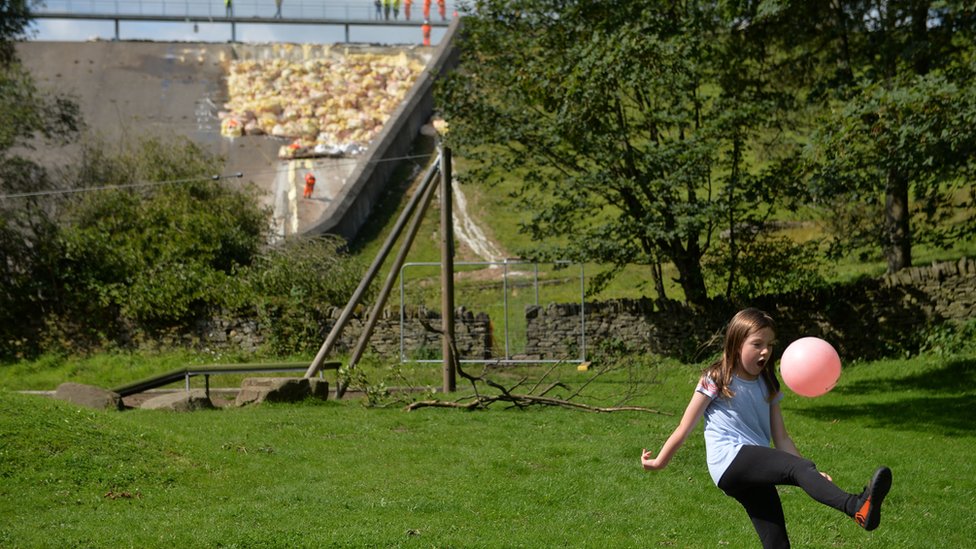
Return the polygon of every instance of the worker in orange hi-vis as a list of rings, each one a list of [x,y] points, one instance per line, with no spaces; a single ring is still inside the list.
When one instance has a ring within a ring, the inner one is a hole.
[[[409,21],[411,18],[411,14],[412,0],[404,0],[404,9],[405,19]]]
[[[305,176],[305,186],[303,196],[304,198],[308,199],[312,197],[312,195],[316,181],[316,179],[312,173],[308,172]]]
[[[445,0],[437,0],[438,2],[438,11],[442,21],[446,21],[446,9]]]
[[[425,21],[429,21],[430,15],[431,0],[424,0],[423,9],[423,14]]]
[[[430,46],[431,44],[430,38],[431,32],[431,26],[428,20],[425,20],[422,26],[422,31],[423,37],[422,46]]]

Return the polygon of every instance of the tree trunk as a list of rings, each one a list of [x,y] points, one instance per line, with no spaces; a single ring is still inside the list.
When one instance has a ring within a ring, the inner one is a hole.
[[[887,271],[891,273],[911,266],[911,242],[909,200],[909,186],[907,177],[893,169],[888,175],[886,188],[884,236],[884,252],[887,262]]]
[[[930,59],[932,46],[929,39],[928,17],[932,2],[924,1],[915,4],[911,9],[912,22],[911,26],[912,40],[914,45],[913,62],[913,68],[916,74],[923,75],[928,73],[930,69],[931,63]]]
[[[684,291],[685,297],[685,301],[689,304],[702,306],[707,305],[708,297],[703,274],[701,269],[700,254],[696,254],[692,252],[685,252],[679,256],[675,254],[671,256],[679,275],[678,281]]]
[[[663,271],[660,260],[655,257],[651,265],[652,278],[657,296],[659,300],[663,301],[667,300],[667,296],[663,279]]]

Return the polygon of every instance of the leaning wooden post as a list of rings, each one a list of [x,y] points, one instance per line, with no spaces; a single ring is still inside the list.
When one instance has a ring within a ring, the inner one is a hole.
[[[430,167],[420,187],[425,189],[416,213],[407,229],[399,252],[389,270],[387,277],[370,313],[366,316],[366,321],[359,338],[349,358],[347,371],[351,372],[357,364],[365,350],[367,344],[392,288],[398,278],[399,274],[421,225],[426,211],[437,189],[433,179],[439,167],[439,157]],[[342,398],[347,388],[349,381],[348,377],[337,382],[336,398]]]
[[[442,291],[441,310],[442,318],[443,392],[454,392],[456,388],[456,379],[455,358],[453,349],[454,335],[454,267],[453,263],[454,253],[452,203],[452,177],[451,154],[450,148],[444,147],[441,152],[441,187],[440,191],[441,211],[441,283]]]
[[[309,379],[316,374],[350,318],[356,305],[360,302],[369,285],[378,273],[388,254],[420,201],[426,187],[422,184],[416,191],[400,215],[394,227],[384,242],[376,257],[350,298],[340,316],[335,323],[323,344],[307,370],[304,377]],[[428,181],[425,177],[426,185],[434,186],[435,182],[432,177]]]

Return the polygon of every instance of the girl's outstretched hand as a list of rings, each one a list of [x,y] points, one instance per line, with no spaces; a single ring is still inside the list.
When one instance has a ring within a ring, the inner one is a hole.
[[[658,459],[654,457],[650,451],[643,449],[641,456],[641,461],[642,467],[646,470],[659,470],[664,468],[664,464],[661,464]]]

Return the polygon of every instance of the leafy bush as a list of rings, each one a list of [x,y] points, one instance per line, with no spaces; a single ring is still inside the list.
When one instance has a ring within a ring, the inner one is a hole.
[[[29,245],[16,246],[25,230],[6,218],[0,222],[2,249],[35,259],[14,264],[19,268],[5,272],[1,322],[4,326],[0,355],[24,357],[52,351],[80,352],[115,347],[133,347],[149,341],[157,345],[175,335],[192,334],[198,323],[219,316],[255,317],[265,328],[269,351],[284,354],[307,351],[321,340],[331,306],[346,303],[359,281],[360,269],[342,250],[344,242],[336,237],[292,238],[278,245],[268,245],[270,221],[251,192],[231,188],[212,178],[223,162],[186,139],[164,140],[150,137],[117,154],[96,140],[84,144],[79,164],[64,174],[61,184],[90,192],[71,193],[56,216],[38,218],[31,228]]]
[[[944,323],[931,326],[920,334],[921,343],[920,348],[921,353],[931,354],[941,357],[947,357],[973,351],[976,347],[976,320],[970,320],[964,323]]]
[[[89,192],[73,192],[59,197],[56,215],[38,216],[33,225],[0,223],[5,242],[15,243],[17,233],[31,236],[4,280],[11,291],[4,294],[4,336],[0,344],[0,356],[23,356],[56,349],[79,350],[124,343],[161,330],[179,330],[212,311],[222,309],[239,299],[243,283],[236,277],[241,268],[249,265],[267,237],[268,219],[252,195],[212,180],[222,161],[186,139],[163,140],[150,137],[115,155],[101,142],[84,143],[79,163],[63,174],[60,185]],[[16,314],[30,320],[18,323]]]
[[[17,62],[11,38],[20,36],[26,21],[22,5],[13,12],[6,12],[3,17],[12,17],[0,24],[0,194],[4,197],[0,202],[0,355],[21,355],[31,350],[34,334],[44,326],[44,313],[58,297],[49,285],[57,277],[57,259],[60,255],[56,242],[57,229],[55,214],[59,201],[57,195],[43,194],[57,188],[57,181],[39,161],[43,156],[34,151],[42,147],[49,152],[76,139],[81,123],[78,107],[69,97],[41,89],[35,83],[28,70]]]
[[[220,161],[187,140],[169,143],[150,138],[114,160],[104,157],[99,150],[89,150],[84,159],[79,185],[119,182],[150,181],[152,186],[135,190],[103,190],[87,193],[69,207],[61,235],[63,250],[63,286],[77,289],[76,295],[85,301],[72,300],[72,309],[92,309],[100,319],[117,318],[148,330],[186,324],[209,310],[224,306],[228,296],[236,293],[240,285],[234,278],[240,268],[249,264],[267,233],[266,215],[246,193],[227,189],[225,185],[210,180],[210,175],[217,171]]]
[[[317,348],[324,336],[323,327],[330,326],[329,313],[333,306],[345,305],[360,281],[361,268],[357,262],[343,252],[344,241],[330,234],[311,237],[293,237],[258,254],[247,274],[247,287],[256,307],[258,317],[264,327],[268,350],[276,354],[288,354]]]
[[[759,232],[751,235],[739,235],[738,252],[734,257],[727,251],[728,243],[723,241],[719,246],[726,249],[711,258],[705,265],[711,282],[716,287],[724,286],[727,299],[749,299],[764,295],[787,293],[822,286],[826,283],[820,271],[822,265],[816,242],[797,243],[786,237]]]

